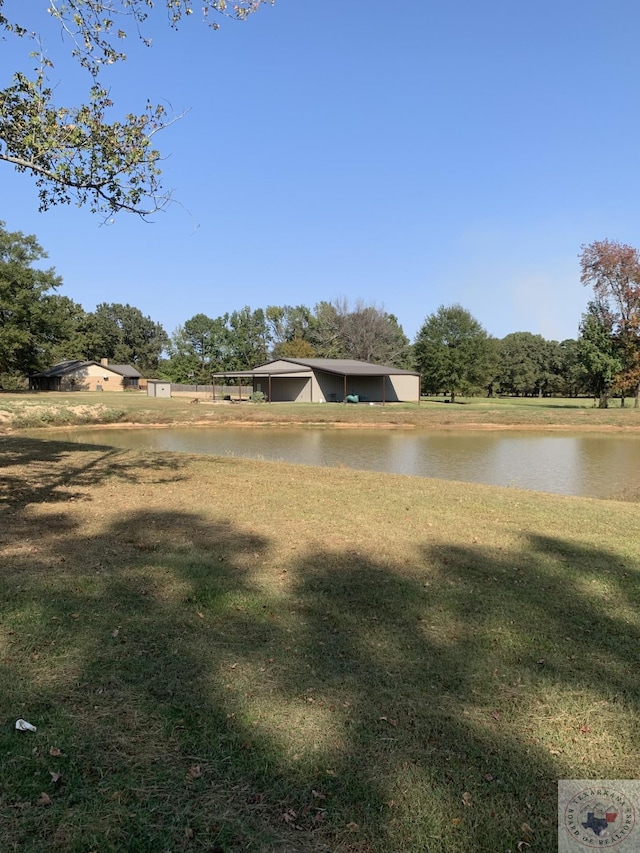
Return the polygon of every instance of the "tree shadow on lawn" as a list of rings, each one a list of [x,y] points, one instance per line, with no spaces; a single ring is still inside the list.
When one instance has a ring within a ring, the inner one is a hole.
[[[136,482],[142,469],[152,467],[160,471],[171,471],[171,479],[178,479],[179,464],[173,457],[154,457],[147,460],[141,456],[132,467],[130,460],[125,461],[124,452],[110,446],[9,436],[1,436],[0,441],[0,505],[13,514],[28,504],[59,502],[84,496],[82,490],[111,478]],[[29,467],[28,478],[23,469]]]
[[[29,852],[213,851],[347,851],[359,853],[398,851],[508,851],[524,840],[540,851],[555,849],[556,779],[637,776],[637,738],[621,753],[617,745],[633,734],[640,696],[636,678],[638,632],[630,613],[638,604],[638,565],[622,565],[618,555],[550,538],[530,537],[519,551],[423,546],[411,564],[386,563],[352,552],[317,551],[283,563],[275,542],[240,529],[223,516],[222,505],[206,516],[181,512],[143,511],[114,519],[99,537],[84,538],[77,528],[19,560],[2,556],[1,638],[2,717],[7,721],[0,733],[0,834],[9,848]],[[21,715],[39,726],[37,735],[16,735],[10,724]],[[612,752],[598,720],[612,724]],[[26,563],[41,585],[23,582]]]

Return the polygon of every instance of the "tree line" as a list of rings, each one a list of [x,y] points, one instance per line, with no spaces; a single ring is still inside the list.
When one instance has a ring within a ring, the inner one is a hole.
[[[582,246],[579,258],[582,284],[592,288],[593,296],[580,322],[578,338],[560,342],[548,340],[528,332],[515,332],[499,340],[491,338],[477,321],[460,306],[442,307],[426,319],[413,346],[413,360],[422,375],[423,391],[429,393],[447,392],[454,401],[456,394],[470,394],[485,390],[489,396],[495,393],[520,396],[563,396],[594,395],[600,408],[606,408],[612,396],[620,397],[623,407],[627,398],[632,397],[636,408],[640,406],[640,256],[635,248],[617,241],[603,240]]]
[[[420,371],[424,394],[446,394],[452,400],[473,394],[525,396],[575,396],[591,394],[605,407],[612,394],[638,402],[640,394],[640,261],[636,249],[606,240],[583,247],[580,261],[582,282],[593,287],[593,298],[581,320],[578,338],[557,342],[529,332],[514,332],[500,339],[494,337],[461,305],[441,306],[425,319],[414,341],[410,342],[396,316],[373,304],[339,298],[314,305],[246,307],[213,318],[198,312],[169,335],[160,324],[130,304],[102,303],[92,312],[58,292],[63,282],[54,270],[39,267],[46,254],[34,236],[7,231],[0,222],[0,378],[5,389],[23,386],[25,376],[70,359],[100,360],[133,365],[145,376],[192,384],[210,384],[212,373],[246,370],[276,358],[347,358]]]

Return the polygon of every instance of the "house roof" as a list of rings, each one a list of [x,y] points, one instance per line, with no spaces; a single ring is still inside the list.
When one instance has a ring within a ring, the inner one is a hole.
[[[111,370],[118,373],[127,378],[141,378],[142,375],[137,369],[130,365],[125,364],[121,365],[115,365],[109,364],[105,366]]]
[[[52,366],[39,373],[33,374],[33,378],[39,377],[46,378],[64,376],[78,371],[94,365],[120,375],[127,378],[141,378],[141,374],[136,369],[130,365],[103,365],[99,362],[91,360],[68,360]]]
[[[248,375],[300,372],[312,370],[318,370],[343,376],[362,376],[409,375],[418,376],[416,372],[383,365],[377,365],[362,361],[347,359],[330,359],[316,358],[304,359],[280,358],[247,372]],[[283,362],[287,364],[286,368],[281,366]]]

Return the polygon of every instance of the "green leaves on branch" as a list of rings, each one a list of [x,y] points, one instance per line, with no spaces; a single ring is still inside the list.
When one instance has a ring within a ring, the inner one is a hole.
[[[147,216],[164,207],[171,196],[162,190],[158,165],[161,153],[151,145],[152,136],[169,124],[164,107],[148,104],[145,112],[139,115],[129,114],[124,121],[107,122],[107,114],[113,105],[106,90],[97,85],[91,87],[89,103],[72,108],[56,107],[52,102],[52,91],[46,84],[42,73],[32,80],[17,72],[12,85],[0,92],[0,159],[13,164],[19,172],[30,171],[35,178],[39,193],[39,210],[46,210],[53,205],[75,201],[80,205],[89,204],[91,211],[107,215],[124,210]]]
[[[144,35],[144,24],[153,13],[164,6],[168,24],[175,29],[184,17],[189,17],[194,14],[194,5],[188,0],[49,0],[47,13],[59,23],[63,32],[73,47],[72,54],[94,77],[105,67],[127,59],[121,45],[131,31],[148,47],[152,40]],[[266,2],[273,4],[273,0],[242,0],[229,4],[224,0],[199,0],[197,6],[205,23],[213,29],[218,29],[217,18],[221,16],[238,20],[244,20]],[[5,28],[13,31],[13,27],[5,23]]]
[[[29,20],[14,22],[1,13],[4,0],[0,0],[0,30],[16,38],[33,38],[38,47],[35,53],[39,63],[32,78],[19,71],[14,73],[8,86],[0,91],[0,159],[33,176],[38,188],[40,210],[73,201],[107,217],[123,209],[145,217],[165,208],[172,195],[163,189],[160,179],[160,153],[152,143],[154,136],[181,116],[168,116],[165,107],[148,102],[144,111],[114,118],[115,107],[101,78],[108,67],[127,59],[121,45],[131,32],[147,47],[152,41],[144,35],[144,22],[164,5],[170,27],[176,27],[183,17],[193,15],[193,9],[187,0],[88,0],[50,0],[46,12],[59,23],[65,43],[78,64],[89,76],[88,95],[82,104],[66,107],[55,103],[47,75],[53,64],[43,50],[38,32],[37,17],[46,13],[29,8],[37,4],[23,4],[25,20],[36,16],[36,26]],[[229,8],[225,0],[200,0],[201,15],[207,25],[217,29],[216,14],[242,20],[268,0],[242,0]]]

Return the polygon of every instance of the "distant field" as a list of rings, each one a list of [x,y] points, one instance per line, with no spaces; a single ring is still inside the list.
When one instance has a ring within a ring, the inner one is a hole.
[[[312,404],[280,403],[273,404],[235,403],[214,403],[205,399],[194,405],[189,398],[151,398],[139,393],[113,392],[103,394],[78,392],[67,394],[0,394],[0,427],[12,428],[99,423],[180,424],[202,422],[214,424],[237,423],[271,423],[346,424],[412,426],[423,428],[515,427],[631,428],[640,428],[640,411],[629,406],[621,410],[619,401],[613,401],[611,408],[605,410],[595,409],[592,399],[556,398],[472,398],[449,404],[442,398],[430,398],[420,403],[376,405]]]

